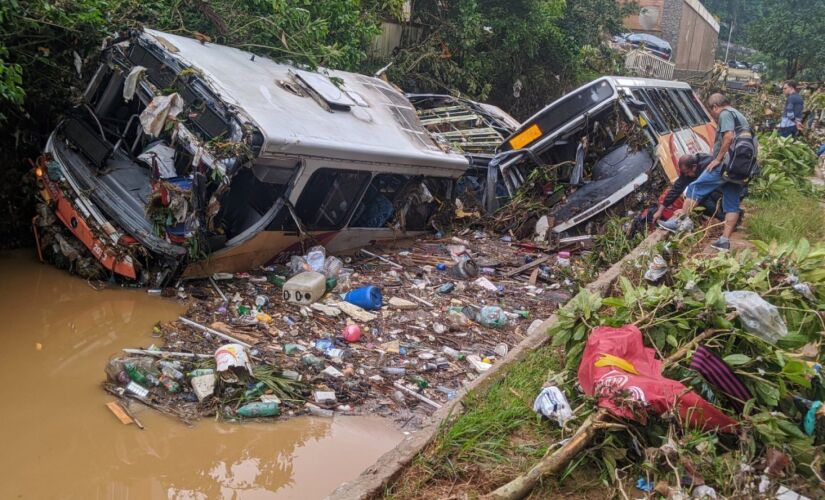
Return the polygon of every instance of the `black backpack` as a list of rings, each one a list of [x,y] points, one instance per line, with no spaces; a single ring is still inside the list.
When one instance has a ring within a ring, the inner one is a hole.
[[[746,185],[759,173],[758,154],[758,141],[750,128],[743,127],[741,122],[736,113],[728,111],[732,113],[735,127],[734,132],[734,138],[730,148],[722,163],[722,176],[726,181],[738,184]]]

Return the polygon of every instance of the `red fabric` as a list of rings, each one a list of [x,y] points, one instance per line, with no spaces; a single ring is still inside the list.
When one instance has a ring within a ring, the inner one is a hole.
[[[674,214],[676,210],[680,210],[683,206],[684,202],[684,196],[680,195],[669,207],[665,207],[661,219],[664,220],[669,220]],[[668,186],[658,199],[659,205],[663,205],[666,196],[670,189]]]
[[[600,394],[599,405],[619,417],[645,422],[646,413],[651,412],[660,415],[676,407],[683,421],[690,426],[707,430],[718,429],[724,432],[733,432],[738,423],[679,382],[661,376],[662,362],[656,359],[654,350],[644,346],[641,332],[634,325],[627,325],[620,328],[598,327],[594,329],[587,340],[578,374],[579,382],[587,395]],[[623,359],[632,364],[640,374],[636,375],[614,366],[595,367],[595,363],[606,353]]]

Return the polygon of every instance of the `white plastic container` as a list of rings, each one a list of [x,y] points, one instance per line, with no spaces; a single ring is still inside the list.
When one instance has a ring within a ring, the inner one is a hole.
[[[283,287],[283,296],[285,301],[296,304],[303,305],[309,305],[319,300],[324,295],[326,287],[326,280],[323,274],[315,272],[304,272],[297,275],[286,282]]]

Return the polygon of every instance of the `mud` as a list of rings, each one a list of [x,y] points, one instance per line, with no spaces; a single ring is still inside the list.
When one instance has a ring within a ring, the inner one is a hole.
[[[0,253],[0,400],[4,401],[0,440],[4,445],[0,466],[6,480],[0,483],[0,497],[5,498],[299,498],[320,498],[358,473],[399,442],[402,435],[378,418],[295,419],[271,424],[238,424],[203,421],[191,428],[150,410],[135,414],[147,429],[121,424],[103,405],[113,399],[100,389],[105,361],[126,346],[152,344],[151,327],[157,321],[171,320],[184,310],[176,301],[148,296],[145,291],[122,289],[96,291],[83,280],[37,262],[30,251]]]

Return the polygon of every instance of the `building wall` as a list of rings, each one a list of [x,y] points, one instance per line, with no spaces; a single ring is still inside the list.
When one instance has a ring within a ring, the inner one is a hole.
[[[718,39],[719,27],[718,23],[702,5],[696,0],[683,0],[677,38],[679,48],[676,52],[676,57],[674,61],[678,69],[697,71],[707,71],[713,67]]]

